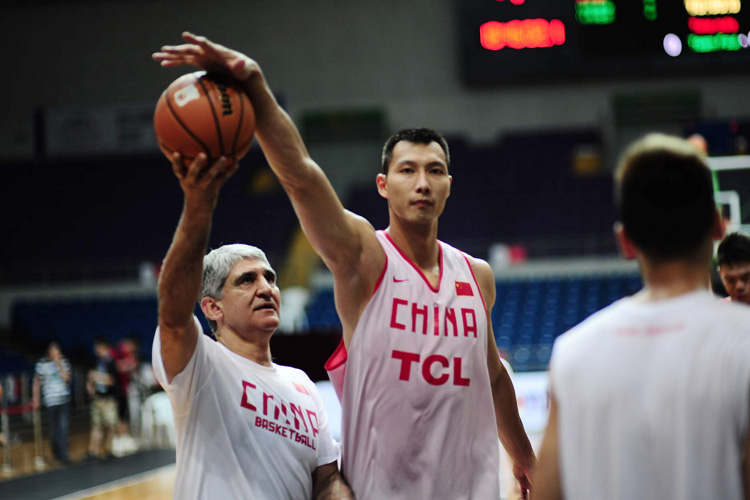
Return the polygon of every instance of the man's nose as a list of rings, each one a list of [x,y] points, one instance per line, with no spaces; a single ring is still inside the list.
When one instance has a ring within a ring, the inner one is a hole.
[[[273,287],[269,281],[264,277],[260,277],[259,280],[257,292],[258,295],[264,297],[270,297],[271,293],[272,293]]]
[[[417,192],[424,193],[428,193],[430,190],[427,173],[424,171],[419,171],[417,175],[418,175],[417,179],[416,188]]]

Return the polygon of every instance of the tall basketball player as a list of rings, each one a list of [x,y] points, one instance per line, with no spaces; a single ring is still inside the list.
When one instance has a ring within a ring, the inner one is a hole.
[[[639,293],[612,304],[556,340],[551,363],[551,413],[535,476],[535,500],[586,498],[658,500],[749,499],[748,466],[750,409],[750,309],[716,299],[707,288],[714,239],[721,238],[721,223],[713,201],[711,175],[701,156],[687,141],[654,133],[634,144],[625,154],[616,174],[617,207],[620,220],[616,234],[625,256],[639,259],[644,286]]]
[[[271,166],[290,198],[307,237],[334,275],[336,305],[343,327],[343,347],[329,364],[334,379],[343,372],[342,472],[359,499],[498,499],[498,435],[514,462],[514,473],[525,492],[529,487],[528,472],[536,460],[519,418],[513,385],[498,356],[489,316],[495,297],[494,277],[489,265],[437,240],[438,221],[451,190],[450,161],[447,144],[440,134],[424,129],[405,130],[391,137],[383,150],[382,173],[377,176],[377,191],[389,202],[390,226],[378,232],[364,219],[345,210],[322,170],[310,157],[293,122],[276,102],[257,64],[248,57],[191,34],[183,35],[188,44],[164,48],[154,57],[165,66],[188,64],[231,75],[241,82],[256,111],[257,137]]]

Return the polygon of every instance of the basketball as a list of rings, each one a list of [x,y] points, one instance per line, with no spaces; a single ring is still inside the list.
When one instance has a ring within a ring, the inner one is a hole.
[[[247,153],[253,138],[255,127],[255,115],[248,97],[233,80],[220,76],[200,71],[181,76],[169,85],[159,99],[154,112],[154,129],[160,148],[169,159],[174,152],[179,152],[185,164],[189,165],[200,152],[204,152],[209,158],[209,162],[214,162],[221,156],[227,157],[231,163],[240,159]]]

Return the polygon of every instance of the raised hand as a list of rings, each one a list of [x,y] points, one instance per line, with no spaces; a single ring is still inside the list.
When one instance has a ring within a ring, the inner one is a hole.
[[[229,163],[226,157],[222,157],[212,164],[208,163],[208,157],[203,153],[198,154],[189,167],[184,164],[179,153],[173,153],[171,160],[173,170],[178,179],[185,196],[186,207],[202,210],[213,211],[217,201],[220,188],[238,169],[238,162]]]
[[[185,65],[192,65],[204,70],[230,76],[240,81],[246,80],[254,73],[259,71],[257,63],[243,54],[213,42],[202,36],[198,36],[188,32],[183,32],[182,37],[188,43],[174,46],[167,45],[162,47],[160,52],[153,53],[152,57],[164,67],[171,67]]]

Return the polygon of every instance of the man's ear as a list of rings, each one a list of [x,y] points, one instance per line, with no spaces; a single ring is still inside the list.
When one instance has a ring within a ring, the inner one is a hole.
[[[376,178],[376,183],[378,192],[382,198],[388,199],[387,178],[385,174],[379,173]]]
[[[211,297],[204,297],[200,302],[201,309],[206,317],[211,320],[217,322],[223,318],[223,312],[220,305],[217,300]]]
[[[617,221],[614,225],[613,229],[619,250],[623,257],[628,260],[634,260],[637,256],[637,251],[635,246],[626,233],[621,222]]]

